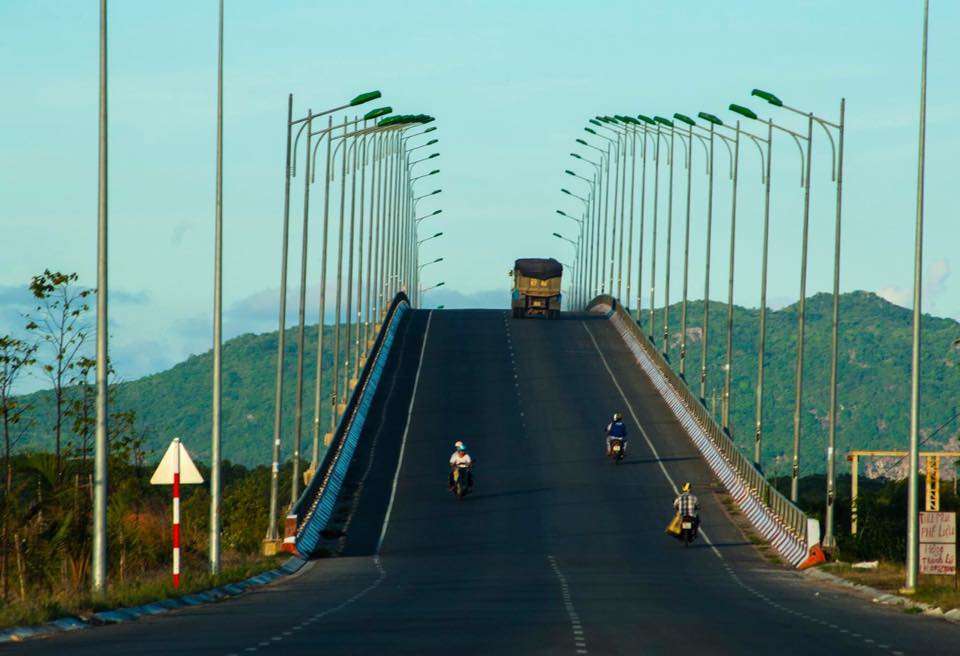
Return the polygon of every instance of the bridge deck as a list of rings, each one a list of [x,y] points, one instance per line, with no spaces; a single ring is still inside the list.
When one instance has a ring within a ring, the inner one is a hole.
[[[445,654],[451,650],[479,654],[672,654],[694,651],[711,654],[908,653],[954,653],[960,630],[940,620],[912,617],[809,582],[796,573],[765,562],[729,520],[710,488],[712,477],[610,325],[603,319],[571,315],[557,321],[515,320],[495,311],[442,311],[431,315],[408,436],[380,559],[373,557],[391,494],[405,421],[428,315],[414,311],[405,327],[371,416],[383,418],[379,428],[365,434],[349,478],[362,486],[342,558],[315,562],[296,577],[230,602],[17,646],[26,653],[237,654],[260,653],[399,654]],[[688,550],[663,534],[674,493],[668,480],[692,482],[701,499],[708,544],[701,540]],[[455,439],[464,439],[478,461],[476,491],[460,504],[445,489],[445,462]],[[603,426],[616,408],[624,413],[631,439],[626,461],[617,467],[603,457]],[[632,415],[636,415],[660,457],[649,447]]]

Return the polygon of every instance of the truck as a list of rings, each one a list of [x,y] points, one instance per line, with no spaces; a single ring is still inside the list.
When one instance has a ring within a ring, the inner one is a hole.
[[[511,302],[513,318],[522,318],[532,316],[542,316],[548,319],[556,319],[561,311],[561,292],[562,264],[553,258],[523,258],[516,260],[512,271],[513,283]]]

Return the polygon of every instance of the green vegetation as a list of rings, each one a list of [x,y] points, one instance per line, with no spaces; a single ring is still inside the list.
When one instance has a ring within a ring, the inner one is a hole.
[[[838,469],[849,470],[844,454],[853,449],[906,449],[909,423],[911,336],[912,312],[865,291],[841,295],[839,336],[838,394],[839,404],[837,436]],[[956,417],[960,388],[960,322],[926,315],[923,319],[922,380],[920,422],[925,449],[940,450],[949,445],[956,447],[960,433],[960,422]],[[763,467],[768,475],[788,475],[792,448],[796,350],[797,310],[795,305],[767,313],[767,336],[764,407]],[[828,423],[831,314],[831,295],[821,293],[807,300],[801,453],[801,474],[824,472]],[[744,452],[753,455],[756,371],[759,310],[734,307],[733,369],[731,424],[734,440]],[[726,304],[711,302],[706,404],[710,408],[716,402],[716,417],[720,416],[725,355]],[[688,303],[687,376],[692,390],[698,394],[703,310],[702,301]],[[671,364],[679,366],[680,304],[670,306]],[[658,309],[656,334],[658,347],[663,331],[663,309]],[[649,331],[648,313],[644,312],[643,327]]]

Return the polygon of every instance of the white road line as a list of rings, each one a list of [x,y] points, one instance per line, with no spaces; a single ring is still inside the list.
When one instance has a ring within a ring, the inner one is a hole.
[[[431,323],[433,311],[431,310],[428,315],[423,341],[409,406],[406,423],[402,437],[401,446],[389,501],[375,553],[379,554],[388,528],[393,506],[395,499],[399,476],[402,466],[412,413],[415,401]]]
[[[663,474],[672,488],[674,493],[679,495],[679,489],[667,470],[658,452],[648,434],[644,428],[637,415],[612,371],[605,357],[592,333],[584,322],[580,322],[588,334],[605,367],[627,408],[654,456]],[[702,535],[705,541],[710,547],[716,556],[722,560],[723,556],[715,546],[701,526],[698,532]]]

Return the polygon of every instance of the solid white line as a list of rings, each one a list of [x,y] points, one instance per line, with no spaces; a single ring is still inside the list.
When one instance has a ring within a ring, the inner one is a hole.
[[[592,333],[584,322],[580,322],[589,336],[606,369],[626,406],[654,456],[663,474],[672,488],[674,493],[679,495],[678,487],[668,472],[653,443],[638,417],[611,369],[605,357]],[[722,555],[701,527],[699,532],[718,558],[723,559]]]
[[[379,554],[387,531],[395,499],[399,476],[402,466],[412,413],[415,401],[431,323],[433,310],[429,312],[415,378],[405,426],[402,438],[400,451],[396,470],[392,485],[391,493],[382,528],[375,553]]]

